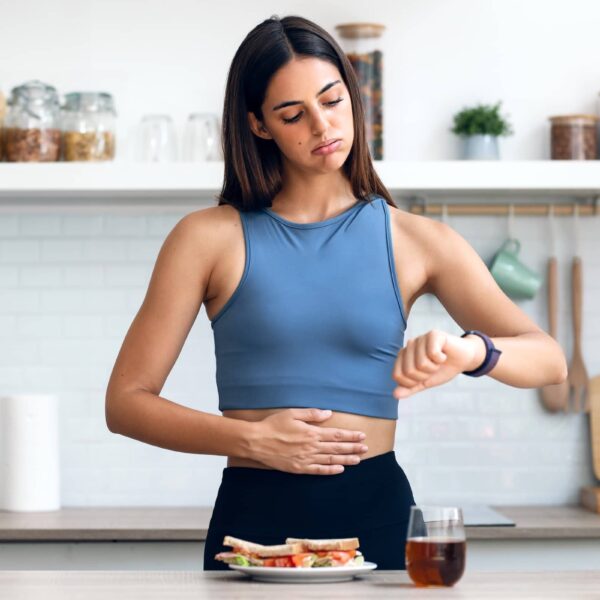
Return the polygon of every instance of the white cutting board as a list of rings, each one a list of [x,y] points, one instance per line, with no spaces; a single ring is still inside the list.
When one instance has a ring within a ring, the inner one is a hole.
[[[469,505],[461,505],[465,526],[515,526],[515,522],[507,517],[501,514],[487,505],[479,504],[471,504]]]

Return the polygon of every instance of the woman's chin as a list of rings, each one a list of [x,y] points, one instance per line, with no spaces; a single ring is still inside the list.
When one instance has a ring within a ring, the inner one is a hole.
[[[320,155],[313,156],[313,160],[311,166],[312,169],[324,173],[337,171],[344,165],[347,155],[339,152],[324,156],[318,156]]]

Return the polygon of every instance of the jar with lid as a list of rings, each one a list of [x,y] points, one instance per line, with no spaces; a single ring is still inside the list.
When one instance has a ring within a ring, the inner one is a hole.
[[[342,46],[358,78],[365,117],[365,125],[368,144],[372,160],[383,160],[383,95],[382,83],[383,73],[383,54],[381,40],[381,36],[385,28],[385,25],[370,23],[349,23],[335,26],[342,40]]]
[[[596,128],[598,117],[593,115],[579,114],[550,117],[551,125],[551,158],[559,160],[595,160],[597,151]]]
[[[3,145],[4,147],[3,138],[3,133],[4,121],[6,110],[6,100],[1,88],[0,89],[0,160],[4,159],[3,158]]]
[[[73,92],[65,95],[65,101],[62,109],[63,157],[64,161],[102,161],[115,159],[115,131],[116,115],[113,98],[110,94],[102,92]]]
[[[60,109],[58,95],[54,87],[37,80],[32,80],[12,89],[8,104],[4,128],[4,152],[6,160],[12,162],[49,162],[59,160],[61,136],[59,121],[60,117]]]
[[[599,92],[597,99],[597,124],[596,128],[597,134],[597,149],[596,147],[597,158],[600,159],[600,94]]]

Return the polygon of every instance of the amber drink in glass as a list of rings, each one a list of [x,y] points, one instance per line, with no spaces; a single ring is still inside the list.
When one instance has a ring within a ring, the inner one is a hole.
[[[418,586],[434,586],[445,587],[452,586],[459,581],[465,571],[466,557],[466,542],[462,511],[459,507],[421,506],[412,506],[410,516],[407,535],[406,554],[406,569],[413,582]]]

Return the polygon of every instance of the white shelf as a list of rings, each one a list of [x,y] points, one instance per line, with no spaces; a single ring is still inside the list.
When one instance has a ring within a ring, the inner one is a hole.
[[[223,162],[155,164],[109,162],[105,163],[0,163],[0,205],[21,205],[25,203],[52,205],[58,202],[85,205],[100,197],[102,204],[120,203],[128,199],[134,204],[148,203],[165,206],[174,200],[186,205],[215,203],[214,198],[221,188],[223,175]],[[466,196],[527,194],[532,195],[566,195],[595,197],[600,194],[600,161],[376,161],[375,166],[380,178],[395,197],[436,196],[457,194]]]

